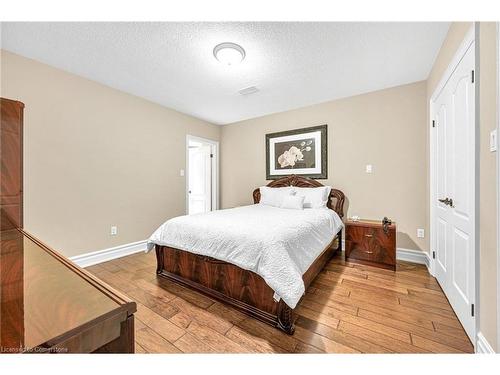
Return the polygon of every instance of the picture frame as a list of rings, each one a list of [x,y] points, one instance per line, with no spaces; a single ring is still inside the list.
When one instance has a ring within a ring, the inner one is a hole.
[[[266,180],[272,180],[293,174],[316,179],[327,179],[327,163],[328,157],[327,153],[328,149],[327,144],[327,124],[323,125],[290,130],[274,133],[266,134]]]

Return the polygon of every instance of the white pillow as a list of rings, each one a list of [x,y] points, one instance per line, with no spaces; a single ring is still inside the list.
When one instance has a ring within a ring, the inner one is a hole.
[[[284,197],[282,203],[280,207],[286,209],[290,209],[303,210],[304,202],[305,197],[303,196],[289,195]]]
[[[260,188],[260,195],[261,193],[260,203],[266,205],[277,207],[280,207],[282,203],[285,196],[293,195],[294,191],[292,187],[288,187],[274,188],[264,186]]]
[[[329,198],[331,187],[327,186],[323,186],[325,187],[305,188],[295,187],[294,189],[296,196],[304,196],[304,208],[319,208],[326,207]]]

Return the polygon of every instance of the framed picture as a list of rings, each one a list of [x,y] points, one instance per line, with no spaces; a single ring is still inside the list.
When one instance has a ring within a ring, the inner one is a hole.
[[[292,174],[319,179],[327,179],[327,125],[311,127],[292,130],[269,134],[266,134],[266,179],[269,180],[278,178]]]

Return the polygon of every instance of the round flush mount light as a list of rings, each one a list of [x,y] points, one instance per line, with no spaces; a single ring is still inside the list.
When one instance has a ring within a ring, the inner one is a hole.
[[[239,64],[245,58],[246,54],[244,49],[238,44],[229,42],[224,42],[226,43],[221,43],[216,46],[213,51],[214,56],[217,60],[225,65],[231,66]]]

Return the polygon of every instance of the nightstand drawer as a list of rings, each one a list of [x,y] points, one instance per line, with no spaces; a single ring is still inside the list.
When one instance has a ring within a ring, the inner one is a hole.
[[[395,225],[390,225],[385,232],[382,225],[376,224],[372,222],[360,222],[350,223],[348,222],[346,226],[346,232],[345,245],[346,251],[345,255],[348,260],[354,259],[371,263],[376,263],[373,265],[381,265],[394,269],[396,264],[396,252],[395,248],[396,238],[396,234]]]

